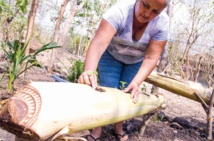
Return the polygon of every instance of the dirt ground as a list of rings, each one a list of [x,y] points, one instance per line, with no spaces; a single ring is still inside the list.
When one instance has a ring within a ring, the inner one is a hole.
[[[146,131],[145,129],[144,135],[140,135],[139,132],[141,125],[143,116],[134,118],[126,121],[124,125],[124,130],[129,136],[129,141],[206,141],[206,114],[203,109],[200,103],[196,102],[175,94],[159,88],[159,93],[165,97],[165,101],[167,105],[165,110],[160,111],[159,115],[160,119],[154,118],[151,121],[147,126]],[[45,69],[35,68],[27,72],[26,78],[25,80],[23,75],[17,80],[15,84],[15,88],[17,89],[26,84],[26,82],[35,81],[54,81],[54,79],[47,75]],[[103,128],[103,133],[101,137],[101,141],[112,141],[117,140],[113,134],[113,125],[109,125],[104,127]],[[0,128],[0,141],[15,141],[15,136]],[[1,100],[9,97],[5,90],[7,86],[5,81],[0,90],[0,96]],[[70,136],[79,136],[86,137],[91,131],[85,131],[80,133],[72,135]],[[147,87],[147,92],[150,92],[151,85],[146,83]],[[214,131],[213,134],[214,137]]]

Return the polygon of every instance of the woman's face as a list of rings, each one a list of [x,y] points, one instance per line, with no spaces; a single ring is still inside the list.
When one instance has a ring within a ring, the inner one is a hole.
[[[165,7],[166,5],[165,0],[137,0],[135,7],[135,16],[136,20],[140,23],[146,23],[150,21],[154,18],[160,14]]]

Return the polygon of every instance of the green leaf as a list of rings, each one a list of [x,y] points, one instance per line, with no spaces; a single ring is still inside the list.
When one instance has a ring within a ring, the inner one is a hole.
[[[1,15],[3,10],[1,6],[0,5],[0,13]]]
[[[24,13],[25,13],[29,2],[28,0],[17,0],[16,2],[16,6]]]
[[[2,14],[2,13],[6,6],[7,9],[7,6],[5,4],[6,2],[2,0],[0,2],[0,14]]]
[[[24,62],[25,60],[32,57],[32,55],[28,54],[30,55],[24,56],[23,57],[20,63]]]
[[[40,48],[36,50],[36,52],[32,55],[35,56],[41,52],[47,50],[55,48],[59,48],[62,47],[58,45],[54,42],[52,42],[44,45]]]
[[[13,53],[6,50],[5,48],[5,44],[3,42],[2,44],[2,48],[5,54],[10,61],[11,61],[14,55]]]
[[[31,39],[31,36],[24,45],[24,46],[21,51],[20,56],[23,56],[28,45]]]
[[[32,58],[27,61],[32,64],[36,62],[36,61],[37,60]]]
[[[0,80],[0,88],[2,84],[2,83],[4,80],[6,76],[7,72],[4,72],[4,73],[1,79]]]
[[[7,42],[7,44],[10,48],[10,49],[14,50],[14,42],[9,42],[11,41]]]

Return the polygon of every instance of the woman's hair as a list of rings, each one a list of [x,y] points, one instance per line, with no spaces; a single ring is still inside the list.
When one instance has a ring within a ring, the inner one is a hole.
[[[166,6],[170,4],[169,3],[172,1],[170,0],[165,0]]]

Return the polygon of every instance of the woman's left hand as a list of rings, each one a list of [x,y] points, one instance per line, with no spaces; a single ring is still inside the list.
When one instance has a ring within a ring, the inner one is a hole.
[[[141,92],[137,82],[132,82],[127,86],[129,87],[125,88],[126,89],[122,91],[124,92],[128,93],[126,92],[131,92],[131,96],[130,94],[131,99],[133,99],[133,102],[136,103],[137,103],[139,99],[139,95]]]

